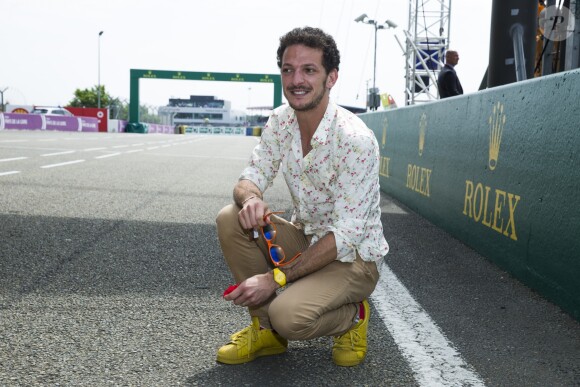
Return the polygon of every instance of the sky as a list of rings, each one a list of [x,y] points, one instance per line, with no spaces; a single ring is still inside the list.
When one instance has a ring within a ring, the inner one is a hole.
[[[276,52],[280,37],[295,27],[311,26],[321,28],[334,37],[342,56],[338,82],[331,92],[332,98],[341,105],[365,107],[367,85],[373,85],[374,26],[354,22],[355,18],[364,13],[382,23],[388,19],[398,24],[397,29],[377,30],[376,85],[382,93],[390,93],[400,107],[404,105],[405,74],[405,57],[394,36],[402,42],[409,23],[409,1],[397,0],[128,0],[0,0],[0,90],[7,88],[4,94],[4,103],[32,105],[65,106],[73,99],[75,90],[95,87],[100,82],[110,95],[129,102],[129,69],[272,74],[279,72],[276,63]],[[456,68],[465,93],[476,92],[488,65],[491,0],[453,0],[451,5],[450,48],[459,51],[460,61]],[[155,107],[167,105],[169,98],[187,98],[191,95],[212,95],[232,102],[232,108],[242,110],[249,106],[272,106],[273,87],[268,84],[140,79],[140,104]]]

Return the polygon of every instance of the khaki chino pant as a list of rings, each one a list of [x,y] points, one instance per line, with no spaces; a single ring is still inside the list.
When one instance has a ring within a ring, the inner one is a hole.
[[[376,285],[379,276],[375,262],[365,262],[357,255],[356,261],[351,263],[335,261],[318,271],[301,278],[290,284],[281,292],[276,293],[263,305],[249,309],[250,315],[259,318],[262,326],[275,329],[282,336],[290,340],[305,340],[325,336],[337,336],[343,334],[352,327],[358,303],[369,297]],[[261,234],[257,241],[249,241],[247,232],[241,227],[238,218],[240,208],[233,204],[225,207],[220,211],[216,219],[219,240],[226,261],[237,284],[257,274],[265,273],[273,268],[264,240]],[[304,235],[303,231],[295,225],[273,214],[269,219],[276,225],[277,233],[274,243],[281,246],[289,258],[308,248],[310,238]]]

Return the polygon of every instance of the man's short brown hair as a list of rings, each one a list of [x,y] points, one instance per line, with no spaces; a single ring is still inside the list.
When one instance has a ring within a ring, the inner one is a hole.
[[[282,66],[282,57],[286,48],[291,45],[300,44],[304,45],[308,47],[322,50],[323,54],[323,58],[322,63],[327,73],[334,69],[338,71],[340,62],[340,54],[334,39],[319,28],[307,27],[302,28],[296,28],[281,37],[279,47],[277,51],[277,64],[280,69]]]

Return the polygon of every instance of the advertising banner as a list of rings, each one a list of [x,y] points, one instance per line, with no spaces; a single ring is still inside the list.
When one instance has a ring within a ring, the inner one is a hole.
[[[108,130],[109,112],[107,108],[91,108],[69,107],[65,108],[74,115],[78,117],[90,117],[98,119],[98,132],[107,132]]]
[[[156,124],[147,124],[148,126],[148,132],[151,133],[160,133],[173,134],[174,130],[172,126],[168,125]]]
[[[580,210],[578,203],[580,188],[580,159],[578,155],[580,111],[577,107],[580,93],[580,70],[574,70],[489,89],[484,91],[446,99],[440,101],[380,112],[363,114],[359,116],[374,132],[380,147],[379,177],[381,189],[494,262],[527,285],[538,291],[580,320],[580,240],[579,236]]]
[[[72,117],[56,115],[29,114],[9,113],[0,113],[0,130],[6,129],[27,130],[44,130],[69,131],[98,132],[98,119],[89,117]]]
[[[40,129],[42,126],[42,120],[41,115],[35,115],[15,113],[5,113],[0,115],[4,117],[0,121],[0,129],[28,129],[35,128]]]

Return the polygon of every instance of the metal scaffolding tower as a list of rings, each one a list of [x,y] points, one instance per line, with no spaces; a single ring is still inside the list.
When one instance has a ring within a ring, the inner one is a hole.
[[[406,74],[405,105],[413,105],[419,103],[438,100],[437,78],[444,63],[444,55],[449,46],[451,0],[409,0],[409,28],[405,31],[406,39]]]

